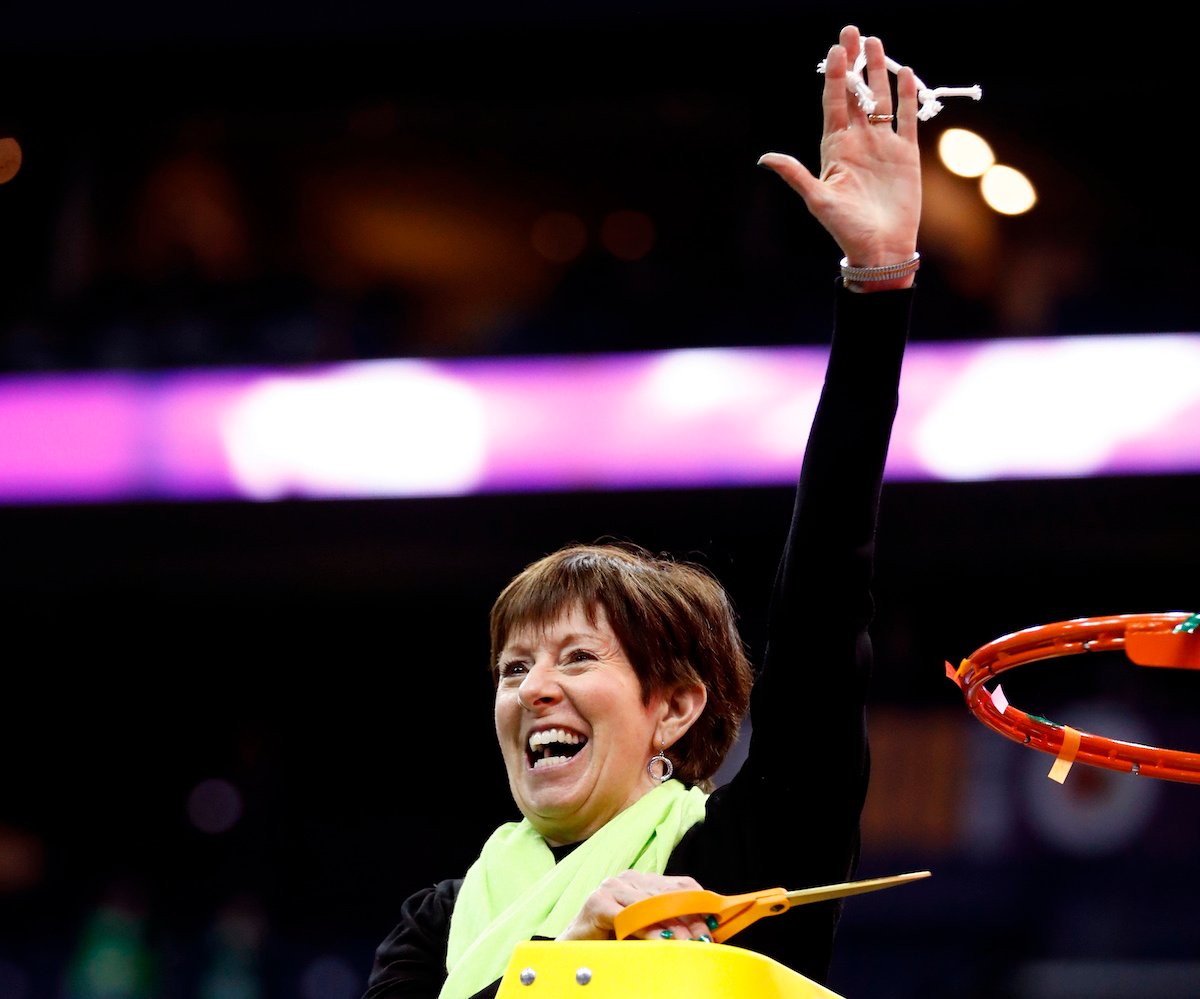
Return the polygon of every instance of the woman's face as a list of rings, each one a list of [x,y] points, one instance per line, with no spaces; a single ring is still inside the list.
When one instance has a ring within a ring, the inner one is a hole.
[[[583,840],[655,786],[645,766],[657,750],[656,731],[667,710],[662,697],[653,695],[644,704],[639,681],[600,607],[593,625],[578,605],[545,628],[524,628],[509,635],[498,661],[499,677],[495,706],[496,729],[514,799],[521,811],[552,846]]]

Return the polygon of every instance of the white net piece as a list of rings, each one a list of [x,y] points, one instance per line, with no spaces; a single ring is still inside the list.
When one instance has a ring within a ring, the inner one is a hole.
[[[944,108],[939,98],[946,97],[969,97],[978,101],[983,97],[980,85],[969,87],[946,87],[928,88],[918,76],[916,80],[920,105],[917,116],[920,121],[928,121]],[[864,112],[868,114],[873,113],[878,105],[875,95],[861,75],[866,63],[866,54],[861,51],[852,68],[847,71],[847,87],[855,93]],[[889,57],[884,58],[889,71],[894,74],[899,72],[901,65]],[[826,69],[826,60],[821,59],[816,70],[823,74]]]

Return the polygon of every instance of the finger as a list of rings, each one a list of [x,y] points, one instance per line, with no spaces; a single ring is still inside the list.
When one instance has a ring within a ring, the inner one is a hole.
[[[615,906],[617,911],[650,897],[652,893],[635,884],[621,883],[610,887],[606,894],[605,901]]]
[[[915,75],[911,67],[901,67],[897,75],[898,113],[897,118],[899,136],[914,143],[917,139],[918,88]]]
[[[759,165],[769,169],[780,177],[807,202],[822,196],[824,185],[805,166],[793,157],[779,153],[766,153],[758,160]]]
[[[840,32],[839,43],[846,53],[846,75],[856,71],[860,73],[862,68],[859,64],[862,54],[862,36],[856,25],[846,25]],[[859,91],[859,84],[844,85],[842,93],[847,105],[848,124],[852,122],[861,124],[865,113]]]
[[[675,919],[656,924],[643,930],[645,939],[680,940],[691,940],[693,936],[689,923]]]
[[[847,51],[848,67],[852,68],[859,55],[861,44],[861,34],[856,25],[845,25],[839,35],[839,44]]]
[[[713,928],[709,923],[706,916],[698,915],[689,915],[658,923],[651,928],[650,939],[658,938],[664,940],[700,940],[707,944],[713,943]],[[669,938],[664,932],[671,934]]]
[[[835,45],[830,48],[826,60],[825,77],[822,95],[823,123],[825,136],[845,129],[849,126],[848,100],[852,97],[848,94],[846,81],[847,55],[846,50],[840,45]]]
[[[610,933],[614,928],[616,916],[625,909],[625,905],[617,901],[610,895],[605,894],[598,897],[593,897],[585,907],[587,916],[592,925],[598,929]]]
[[[864,44],[867,59],[866,74],[867,82],[876,98],[875,114],[892,114],[892,99],[890,79],[881,38],[871,36],[865,39]]]
[[[602,886],[611,899],[620,907],[625,907],[667,891],[682,890],[700,886],[689,878],[669,878],[659,875],[649,875],[639,872],[629,871],[605,882]]]

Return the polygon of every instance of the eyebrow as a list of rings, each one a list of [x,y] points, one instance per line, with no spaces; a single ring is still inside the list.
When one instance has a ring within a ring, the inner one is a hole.
[[[579,631],[566,634],[555,644],[560,648],[574,644],[599,642],[605,640],[598,634],[590,632]],[[506,644],[499,654],[499,659],[517,652],[528,652],[530,647],[524,644],[516,643],[514,644]]]

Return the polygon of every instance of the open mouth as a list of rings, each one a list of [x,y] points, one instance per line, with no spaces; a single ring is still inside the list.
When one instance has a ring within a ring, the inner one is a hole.
[[[583,749],[588,740],[583,736],[565,729],[548,729],[533,733],[529,738],[526,749],[527,764],[532,770],[561,765],[568,762]]]

